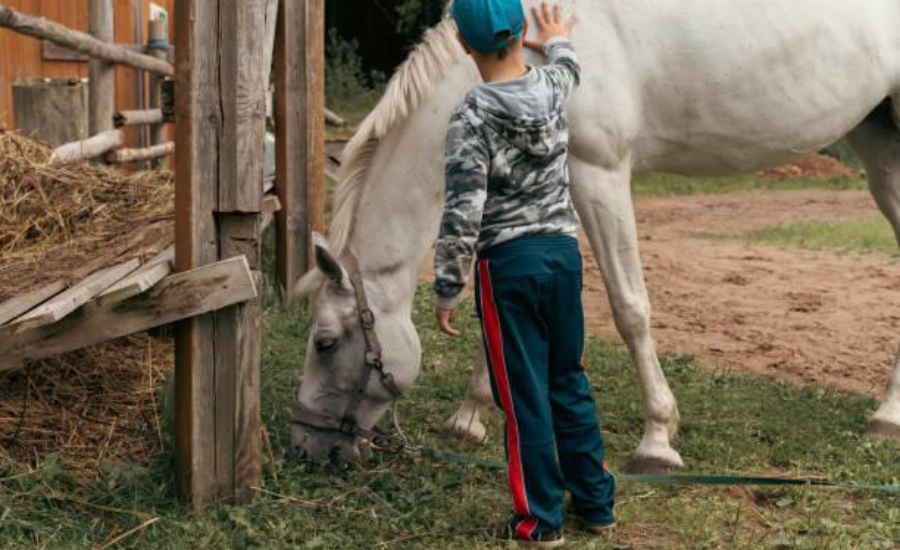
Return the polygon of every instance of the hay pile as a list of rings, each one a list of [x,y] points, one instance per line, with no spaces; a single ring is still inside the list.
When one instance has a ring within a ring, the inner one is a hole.
[[[174,182],[169,172],[128,172],[84,162],[62,166],[49,165],[51,150],[42,144],[13,133],[0,131],[0,301],[39,285],[61,280],[74,282],[101,268],[137,255],[147,255],[159,250],[172,241]]]
[[[50,166],[50,148],[14,133],[0,131],[0,301],[55,281],[75,282],[96,270],[138,256],[151,256],[171,243],[173,234],[174,183],[170,172],[128,172],[88,163]],[[50,453],[58,453],[66,465],[77,473],[88,475],[103,462],[145,463],[161,452],[163,437],[158,416],[159,387],[174,365],[171,338],[154,338],[144,333],[35,363],[22,370],[0,376],[0,462],[11,461],[35,467]]]

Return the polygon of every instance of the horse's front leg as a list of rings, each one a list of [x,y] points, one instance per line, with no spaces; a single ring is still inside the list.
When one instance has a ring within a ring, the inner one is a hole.
[[[443,427],[443,433],[469,443],[481,444],[486,440],[486,429],[481,419],[481,413],[489,410],[492,405],[492,397],[483,344],[480,344],[472,375],[468,383],[463,402],[457,412],[446,421]]]
[[[638,248],[636,225],[630,190],[631,166],[624,161],[617,169],[608,169],[573,158],[569,164],[573,181],[572,194],[583,225],[604,278],[616,326],[633,357],[642,393],[645,428],[642,440],[629,466],[631,470],[650,471],[682,466],[683,462],[678,452],[671,447],[670,440],[676,436],[679,419],[676,401],[661,368],[650,331],[650,301],[646,290]]]

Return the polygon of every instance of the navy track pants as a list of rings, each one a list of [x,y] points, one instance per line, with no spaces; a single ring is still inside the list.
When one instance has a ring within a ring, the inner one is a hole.
[[[565,491],[570,491],[577,514],[591,524],[601,525],[613,522],[615,480],[605,466],[603,443],[589,382],[584,369],[584,323],[581,297],[582,283],[582,261],[576,238],[562,235],[535,235],[523,237],[493,247],[479,254],[476,272],[476,299],[488,360],[493,397],[506,416],[505,438],[508,464],[508,479],[514,506],[513,526],[519,537],[527,539],[538,533],[560,529],[562,523]]]

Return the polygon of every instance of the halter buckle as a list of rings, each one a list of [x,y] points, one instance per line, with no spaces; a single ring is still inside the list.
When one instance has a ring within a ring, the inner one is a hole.
[[[361,324],[364,329],[369,330],[373,329],[375,324],[375,317],[374,312],[370,309],[367,308],[360,310],[359,315]]]
[[[375,351],[365,351],[365,363],[372,368],[381,371],[383,367],[383,365],[380,353]]]
[[[357,432],[357,423],[355,419],[351,417],[346,416],[341,419],[340,424],[337,430],[342,434],[348,436],[355,436]]]

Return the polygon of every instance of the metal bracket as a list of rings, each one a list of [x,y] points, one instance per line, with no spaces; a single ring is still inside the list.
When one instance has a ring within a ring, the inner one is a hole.
[[[176,123],[176,92],[175,79],[167,78],[159,82],[160,90],[160,107],[163,117],[165,123]]]

